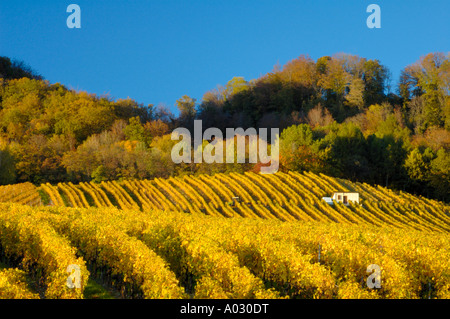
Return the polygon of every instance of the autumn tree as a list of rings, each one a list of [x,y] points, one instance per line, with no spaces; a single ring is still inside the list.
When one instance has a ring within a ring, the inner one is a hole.
[[[407,67],[402,71],[400,79],[399,90],[402,97],[405,101],[405,106],[409,113],[411,121],[415,129],[420,133],[424,132],[427,128],[432,126],[443,127],[450,130],[450,100],[449,96],[450,84],[450,57],[441,53],[431,53],[423,57],[417,62]]]
[[[320,103],[308,112],[307,118],[309,125],[313,128],[319,126],[326,126],[332,123],[334,120],[328,109],[324,108]]]
[[[180,118],[186,119],[190,119],[191,120],[195,118],[196,112],[196,99],[190,97],[186,95],[184,95],[184,96],[176,101],[176,105],[180,113]]]
[[[159,119],[157,120],[151,121],[144,124],[144,129],[146,136],[148,136],[150,141],[151,140],[156,137],[159,137],[165,135],[169,133],[169,125],[161,120]]]
[[[248,89],[249,87],[249,83],[243,78],[245,77],[234,77],[229,81],[228,81],[225,87],[225,89],[223,93],[224,94],[223,98],[226,100],[235,95]]]
[[[361,78],[355,77],[353,77],[350,82],[349,89],[349,93],[345,96],[346,104],[352,108],[360,109],[360,110],[364,108],[364,92],[365,88],[364,86],[364,82]]]
[[[334,115],[341,120],[345,117],[343,106],[344,98],[347,91],[347,88],[351,80],[351,75],[345,71],[342,65],[338,60],[332,58],[326,63],[325,67],[324,72],[321,76],[319,81],[319,85],[324,89],[327,102],[327,105],[334,107]]]

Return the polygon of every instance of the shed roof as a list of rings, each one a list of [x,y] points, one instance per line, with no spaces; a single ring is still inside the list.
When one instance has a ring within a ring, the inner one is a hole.
[[[334,194],[338,193],[343,194],[359,194],[359,192],[334,192]]]

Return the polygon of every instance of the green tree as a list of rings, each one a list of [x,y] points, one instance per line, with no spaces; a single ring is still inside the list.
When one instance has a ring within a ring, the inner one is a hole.
[[[330,167],[326,169],[329,171],[334,171],[336,175],[354,180],[358,179],[362,180],[368,176],[369,172],[367,156],[367,143],[360,129],[352,123],[345,123],[340,125],[336,124],[330,126],[328,134],[317,143],[318,150],[326,153],[325,162]]]
[[[280,136],[280,147],[287,149],[295,149],[301,146],[309,146],[313,141],[313,133],[309,125],[305,124],[301,124],[299,125],[293,125],[283,130]]]
[[[422,183],[427,181],[429,177],[431,160],[434,158],[432,151],[428,148],[422,153],[419,148],[414,148],[409,154],[405,162],[405,167],[411,180]]]
[[[13,184],[16,180],[15,166],[14,159],[8,148],[0,145],[0,185]]]
[[[436,196],[444,201],[448,201],[450,198],[450,153],[445,151],[444,149],[440,149],[436,154],[436,158],[431,161],[430,170],[430,174],[429,178],[430,184],[433,188]]]
[[[141,122],[139,117],[133,117],[129,119],[129,123],[124,129],[124,133],[128,140],[133,141],[140,141],[146,143],[148,142],[146,136],[145,128],[144,127]]]
[[[310,170],[316,170],[316,164],[319,162],[318,158],[311,149],[311,145],[313,141],[313,133],[309,125],[305,124],[298,125],[293,125],[283,130],[280,136],[280,163],[283,169],[299,171]]]
[[[154,119],[156,115],[156,111],[154,105],[152,104],[145,106],[141,104],[130,98],[125,99],[119,99],[112,103],[115,116],[120,119],[128,120],[130,118],[138,116],[142,122],[146,122]]]
[[[364,98],[365,106],[367,106],[378,103],[382,103],[385,97],[386,82],[388,78],[388,69],[382,65],[380,63],[378,60],[369,60],[364,63],[363,72],[363,79],[365,87],[364,92]]]
[[[225,91],[223,92],[224,96],[225,101],[226,100],[239,93],[245,91],[250,87],[248,82],[243,78],[245,77],[234,77],[229,81],[228,81],[225,87]]]
[[[99,165],[91,174],[92,182],[96,183],[100,183],[103,181],[107,181],[108,179],[107,173],[105,168],[103,165]]]

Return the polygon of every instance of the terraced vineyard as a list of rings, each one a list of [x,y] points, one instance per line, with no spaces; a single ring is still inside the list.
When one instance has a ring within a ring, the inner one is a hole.
[[[0,210],[0,298],[89,298],[88,287],[91,281],[99,282],[117,296],[127,298],[450,298],[450,210],[447,204],[386,189],[309,173],[302,174],[292,172],[264,175],[251,173],[206,175],[138,181],[45,185],[38,187],[28,184],[0,187]],[[320,199],[335,191],[358,191],[362,199],[360,205],[327,204]],[[368,265],[379,265],[381,269],[381,289],[369,289],[366,284]],[[76,288],[68,288],[68,270],[78,269]]]
[[[301,174],[294,172],[262,175],[253,173],[188,176],[177,178],[132,181],[73,184],[69,183],[54,185],[46,184],[36,187],[29,183],[0,187],[0,202],[13,202],[35,206],[45,205],[87,208],[92,207],[115,207],[126,210],[153,210],[176,211],[191,213],[201,213],[214,216],[278,219],[282,221],[316,221],[379,226],[387,225],[399,228],[445,232],[450,231],[450,205],[402,192],[397,193],[393,191],[379,186],[375,187],[364,183],[352,183],[348,181],[310,173]],[[320,199],[325,196],[329,196],[336,191],[350,191],[359,192],[361,197],[360,205],[338,205],[330,206]],[[239,197],[233,202],[234,197]]]

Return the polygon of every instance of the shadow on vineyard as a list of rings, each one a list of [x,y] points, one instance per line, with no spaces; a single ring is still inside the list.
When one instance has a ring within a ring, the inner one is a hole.
[[[113,274],[113,270],[108,267],[97,266],[96,259],[86,265],[90,275],[89,280],[84,291],[84,298],[91,299],[132,299],[136,298],[139,299],[143,298],[143,292],[137,284],[129,283],[125,280],[123,275],[119,274]]]
[[[44,299],[47,287],[43,279],[45,275],[42,268],[36,263],[28,263],[24,261],[24,257],[18,254],[13,254],[5,252],[2,246],[0,246],[0,271],[12,271],[20,273],[20,276],[16,282],[18,282],[28,291],[32,294],[35,294],[36,298],[38,297]],[[0,297],[2,297],[3,290],[0,284]]]
[[[119,293],[106,285],[103,282],[90,278],[84,291],[84,298],[87,299],[118,299],[121,297],[120,293]]]

